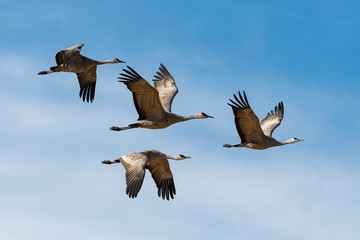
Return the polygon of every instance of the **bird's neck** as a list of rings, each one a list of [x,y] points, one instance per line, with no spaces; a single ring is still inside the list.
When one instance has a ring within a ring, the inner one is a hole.
[[[171,118],[170,116],[170,118],[175,122],[173,123],[177,122],[181,122],[186,121],[193,119],[197,119],[196,118],[195,114],[190,116],[185,117],[183,116],[172,113],[170,113]]]
[[[105,61],[97,61],[98,65],[106,64],[113,63],[118,63],[118,60],[116,58],[112,58],[114,59],[110,59]]]
[[[167,159],[178,160],[184,160],[178,156],[170,156],[166,155]]]
[[[198,114],[195,114],[185,117],[184,116],[182,121],[185,121],[195,119],[199,119],[199,115]]]

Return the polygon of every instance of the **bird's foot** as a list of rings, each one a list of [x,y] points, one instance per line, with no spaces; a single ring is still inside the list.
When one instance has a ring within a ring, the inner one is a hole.
[[[231,148],[233,146],[229,144],[224,144],[223,147],[227,148]]]
[[[112,126],[110,129],[110,130],[117,131],[121,131],[122,129],[121,128],[116,126]]]
[[[111,161],[107,160],[105,160],[101,162],[103,163],[101,164],[111,164]]]

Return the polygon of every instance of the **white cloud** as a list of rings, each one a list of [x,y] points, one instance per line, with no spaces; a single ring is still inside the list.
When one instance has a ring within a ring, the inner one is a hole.
[[[228,92],[214,92],[207,88],[200,92],[187,88],[192,84],[185,84],[174,101],[174,111],[185,115],[200,111],[213,115],[216,119],[196,120],[172,126],[167,129],[157,131],[138,129],[121,132],[112,132],[107,129],[113,125],[125,126],[138,118],[131,101],[131,95],[125,87],[115,82],[116,88],[109,87],[114,80],[107,68],[102,69],[103,78],[97,89],[97,97],[93,104],[82,103],[77,94],[75,75],[50,75],[54,85],[38,83],[34,85],[27,77],[30,69],[12,75],[2,71],[19,68],[26,69],[29,61],[9,56],[13,63],[1,70],[1,78],[8,76],[15,81],[2,90],[0,101],[7,104],[2,108],[1,145],[0,177],[2,184],[1,212],[3,217],[0,224],[3,236],[9,239],[62,239],[66,238],[107,239],[170,239],[217,239],[221,237],[229,239],[261,239],[265,235],[272,239],[355,239],[360,234],[355,225],[358,212],[357,201],[360,197],[356,190],[360,180],[351,163],[339,165],[337,156],[327,157],[328,146],[313,144],[319,138],[308,129],[322,126],[321,119],[311,118],[312,122],[301,122],[301,133],[305,132],[306,142],[265,151],[255,151],[244,149],[223,149],[220,145],[239,140],[233,122],[231,109],[226,105]],[[123,154],[153,148],[171,154],[182,153],[193,157],[184,161],[171,163],[177,189],[177,194],[174,200],[166,202],[158,198],[155,184],[148,172],[138,199],[129,199],[125,194],[124,170],[122,166],[101,166],[101,160],[116,158]],[[289,110],[278,133],[286,135],[299,128],[292,120],[301,117],[297,110],[300,104],[296,102]],[[27,93],[12,91],[20,83],[25,86]],[[56,83],[58,76],[72,77],[66,82]],[[259,91],[252,97],[256,107],[262,105],[256,101]],[[56,89],[62,83],[64,88],[59,95]],[[54,95],[41,95],[46,91],[51,91]],[[65,97],[62,91],[69,93]],[[18,231],[20,225],[25,227]]]
[[[249,236],[260,237],[265,233],[280,239],[338,239],[342,236],[346,239],[356,239],[358,235],[356,223],[358,193],[350,191],[359,185],[360,178],[345,167],[340,168],[325,159],[312,166],[313,159],[304,160],[303,156],[292,160],[282,158],[269,161],[243,158],[225,159],[220,155],[203,158],[194,158],[179,162],[175,161],[170,162],[178,192],[174,200],[167,202],[157,197],[156,187],[148,171],[138,199],[129,199],[125,194],[124,168],[120,165],[105,166],[100,164],[102,154],[93,148],[90,158],[82,160],[80,155],[69,156],[67,152],[55,154],[51,159],[36,159],[32,156],[18,159],[16,154],[7,158],[6,167],[15,170],[19,165],[24,168],[11,174],[1,174],[2,182],[7,182],[12,188],[3,188],[4,196],[1,200],[3,222],[2,220],[3,236],[10,236],[18,219],[27,227],[14,235],[19,239],[28,235],[33,237],[44,236],[54,239],[87,237],[94,240],[102,233],[110,239],[117,237],[157,239],[166,239],[176,233],[173,239],[194,238],[194,236],[205,236],[211,240],[221,235],[230,239]],[[209,221],[217,227],[208,227]],[[235,154],[241,156],[241,151]]]

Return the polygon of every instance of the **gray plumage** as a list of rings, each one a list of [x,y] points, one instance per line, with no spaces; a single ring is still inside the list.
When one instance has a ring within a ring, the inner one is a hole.
[[[286,141],[282,142],[277,141],[276,139],[272,138],[272,134],[275,129],[279,126],[283,118],[284,114],[284,109],[283,102],[280,102],[260,123],[258,118],[250,107],[245,91],[243,93],[244,97],[243,98],[239,90],[238,94],[239,98],[234,94],[235,101],[231,99],[229,99],[231,103],[227,104],[232,107],[234,113],[235,119],[235,125],[238,133],[241,139],[241,143],[236,145],[225,144],[223,147],[246,147],[259,150],[263,150],[272,147],[298,142],[303,140],[295,138],[292,138]]]
[[[190,158],[180,154],[176,156],[169,156],[156,150],[145,150],[147,151],[136,152],[123,156],[113,161],[105,160],[101,162],[104,164],[108,164],[121,163],[124,167],[126,171],[125,175],[126,179],[126,194],[131,198],[136,198],[141,188],[144,178],[145,174],[145,170],[148,169],[152,176],[158,189],[158,196],[168,200],[171,198],[173,199],[176,192],[172,173],[169,164],[168,159],[178,160],[182,160]]]
[[[42,71],[37,74],[42,75],[57,72],[72,72],[77,74],[77,76],[80,88],[79,97],[83,99],[83,101],[92,102],[94,98],[95,93],[95,89],[97,77],[96,73],[97,65],[112,63],[124,63],[124,62],[116,58],[104,61],[99,61],[91,59],[81,55],[80,52],[84,44],[81,44],[68,48],[57,53],[55,58],[57,66],[51,67],[49,71]]]
[[[178,89],[173,78],[166,68],[161,64],[160,63],[161,67],[159,68],[160,72],[157,72],[157,75],[154,75],[155,79],[153,79],[155,88],[158,92],[160,101],[163,107],[166,112],[171,112],[171,108],[172,102],[175,96],[178,92]]]
[[[139,116],[138,122],[131,124],[126,127],[118,127],[114,126],[110,128],[111,130],[118,131],[134,128],[163,129],[175,123],[195,119],[214,118],[204,113],[200,113],[185,117],[175,114],[171,112],[171,105],[174,98],[178,91],[174,80],[166,68],[161,63],[160,71],[155,76],[154,83],[155,87],[153,87],[132,68],[127,65],[128,69],[122,69],[126,73],[121,73],[120,82],[124,83],[131,92],[132,91],[134,104]]]

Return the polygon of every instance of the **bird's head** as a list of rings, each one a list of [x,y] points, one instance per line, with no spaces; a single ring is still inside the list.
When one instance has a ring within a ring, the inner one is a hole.
[[[124,61],[120,60],[117,58],[116,58],[113,60],[117,63],[127,63]]]
[[[197,114],[196,113],[196,118],[201,119],[209,118],[213,118],[215,117],[205,114],[207,113],[202,112]]]
[[[175,160],[182,160],[187,159],[192,157],[185,156],[181,154],[180,154],[176,156],[177,159]]]
[[[294,137],[288,140],[289,142],[290,143],[294,143],[302,141],[304,141],[304,140],[296,138],[297,137]]]

